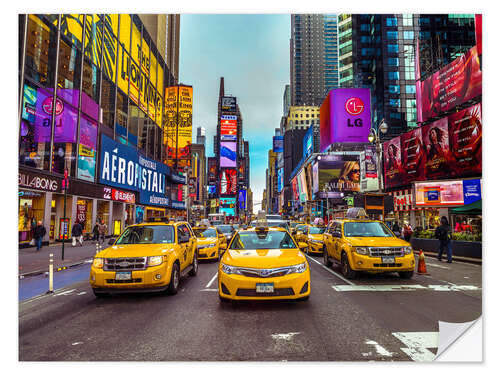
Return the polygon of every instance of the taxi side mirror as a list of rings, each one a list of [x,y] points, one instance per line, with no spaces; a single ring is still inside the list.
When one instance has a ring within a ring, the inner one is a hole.
[[[301,242],[298,243],[300,249],[302,250],[303,249],[308,247],[307,243]]]
[[[108,242],[108,245],[113,245],[116,239],[117,238],[110,238]]]

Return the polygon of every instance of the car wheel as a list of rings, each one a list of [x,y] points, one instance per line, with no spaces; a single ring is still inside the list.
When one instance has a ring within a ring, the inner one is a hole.
[[[323,261],[325,266],[330,267],[332,266],[332,262],[330,261],[328,257],[328,253],[325,246],[324,248],[323,246]]]
[[[177,293],[178,292],[179,280],[180,279],[179,266],[177,262],[175,262],[172,267],[170,283],[167,289],[167,293],[171,295],[173,295]]]
[[[357,274],[357,272],[353,270],[352,269],[350,266],[349,261],[346,254],[344,252],[341,259],[342,271],[343,276],[347,278],[348,279],[352,279],[356,278]]]
[[[402,272],[398,272],[398,273],[400,277],[400,278],[404,279],[408,279],[412,278],[414,271],[400,271]]]
[[[189,271],[189,275],[192,276],[196,276],[198,269],[198,260],[197,251],[194,252],[194,253],[192,265],[192,269]]]
[[[110,293],[98,292],[93,289],[94,296],[98,298],[109,297]]]

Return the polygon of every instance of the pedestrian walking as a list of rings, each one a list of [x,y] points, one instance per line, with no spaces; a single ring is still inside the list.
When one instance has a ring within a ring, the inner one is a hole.
[[[104,243],[105,239],[105,236],[107,232],[107,226],[101,219],[101,222],[99,226],[99,236],[102,243]]]
[[[446,248],[447,256],[447,262],[452,263],[451,235],[450,231],[450,227],[447,219],[444,215],[441,219],[441,225],[436,228],[435,232],[435,236],[440,242],[438,256],[438,260],[442,262],[442,253]]]
[[[406,223],[404,226],[403,231],[403,236],[405,241],[410,242],[413,231],[410,224]]]
[[[397,221],[395,221],[391,229],[392,229],[393,233],[397,236],[395,237],[400,237],[401,233],[401,230]]]
[[[45,228],[42,224],[42,221],[38,221],[37,225],[34,229],[34,233],[33,235],[35,240],[36,250],[37,251],[39,251],[41,249],[42,245],[42,240],[46,233],[46,229]]]
[[[77,240],[80,244],[80,246],[83,246],[83,229],[81,225],[77,219],[74,224],[71,232],[72,238],[72,246],[74,247],[76,246],[76,242]]]
[[[93,228],[93,236],[92,240],[97,242],[99,239],[99,223],[100,222],[96,221],[95,226]]]

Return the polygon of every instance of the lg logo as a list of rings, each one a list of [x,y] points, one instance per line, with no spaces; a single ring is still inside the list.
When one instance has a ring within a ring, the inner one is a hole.
[[[345,104],[345,108],[348,113],[355,116],[359,115],[363,112],[364,108],[364,104],[362,100],[361,99],[356,97],[351,97],[353,98],[348,99]]]

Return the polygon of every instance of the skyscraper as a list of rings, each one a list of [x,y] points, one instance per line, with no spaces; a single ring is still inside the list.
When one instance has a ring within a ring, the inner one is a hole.
[[[290,64],[291,103],[296,106],[303,105],[320,105],[329,90],[338,86],[338,70],[337,15],[312,14],[291,14]]]
[[[206,140],[206,136],[205,138],[206,131],[204,127],[197,127],[197,132],[196,143],[205,145]]]

